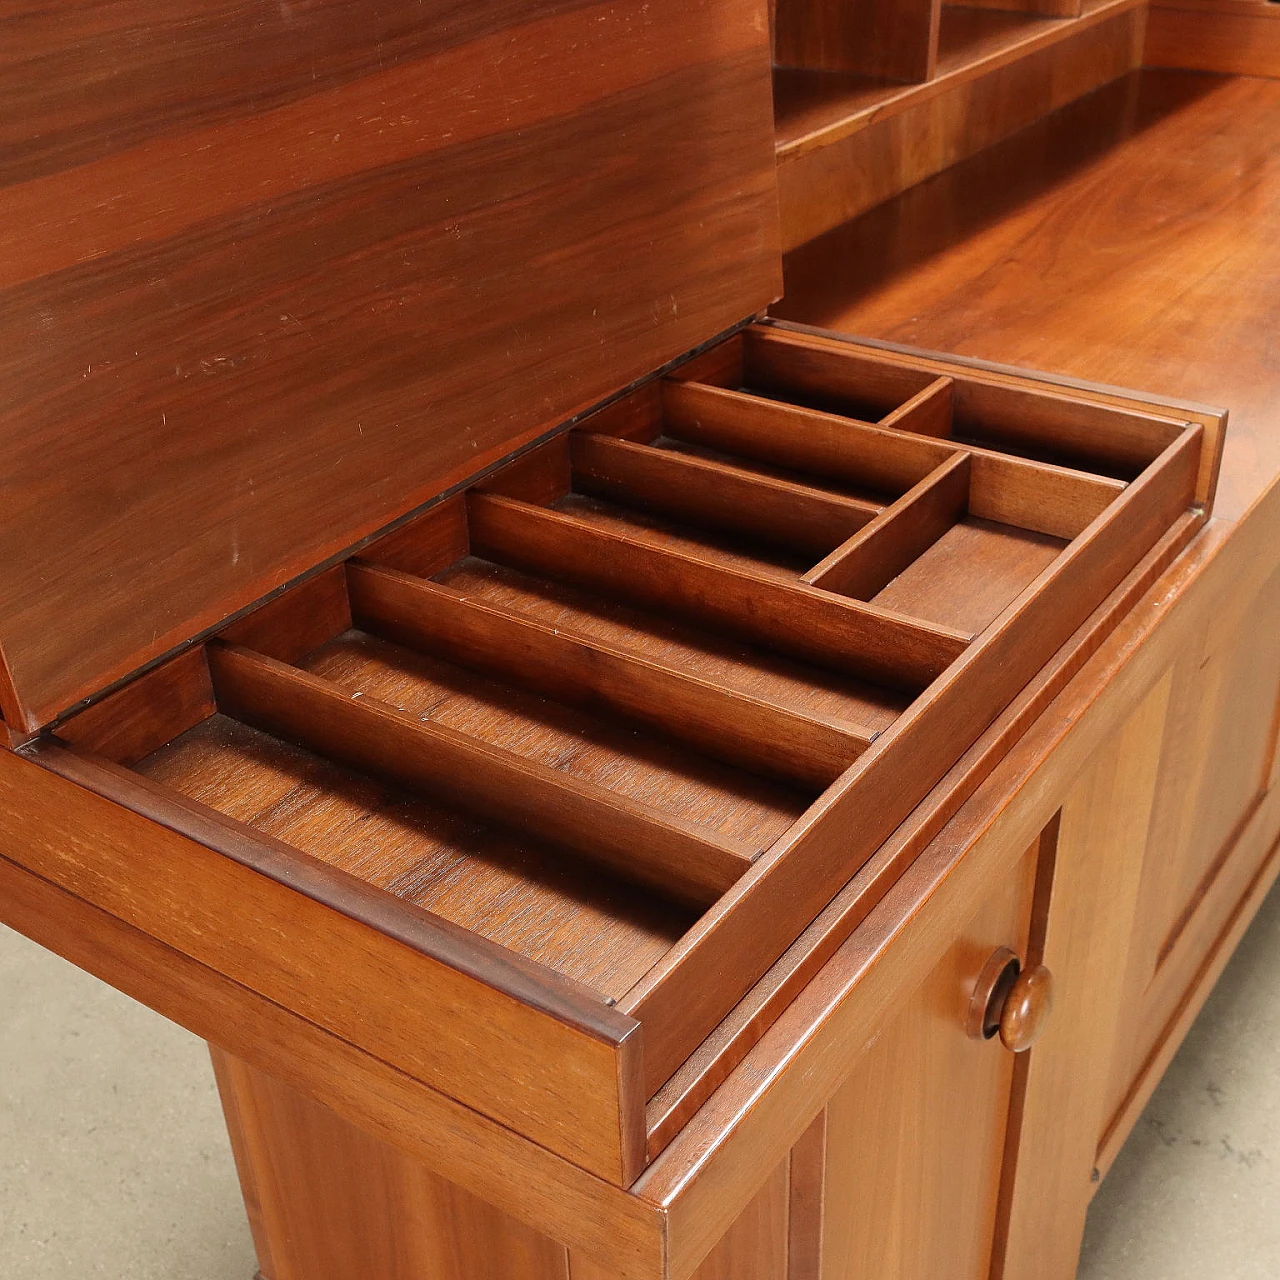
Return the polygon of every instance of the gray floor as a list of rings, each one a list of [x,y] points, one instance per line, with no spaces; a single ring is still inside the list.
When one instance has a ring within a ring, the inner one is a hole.
[[[0,933],[0,1280],[249,1280],[255,1264],[207,1060],[200,1042],[11,932]],[[1080,1276],[1087,1280],[1276,1280],[1280,1263],[1280,894],[1272,894],[1095,1201]]]

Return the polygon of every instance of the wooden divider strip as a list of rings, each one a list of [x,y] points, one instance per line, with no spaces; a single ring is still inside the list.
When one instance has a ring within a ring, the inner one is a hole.
[[[355,768],[384,775],[409,786],[421,788],[488,821],[496,820],[560,845],[677,900],[704,907],[722,894],[748,867],[757,850],[644,807],[603,788],[494,747],[445,726],[424,722],[387,704],[248,650],[214,643],[208,653],[218,710]]]
[[[767,398],[747,392],[692,382],[669,380],[663,384],[664,430],[670,436],[773,464],[898,494],[920,481],[955,452],[957,447],[932,439],[884,429],[851,418]]]
[[[744,331],[744,385],[771,392],[834,402],[898,405],[924,391],[937,376],[935,371],[884,358],[850,344],[834,349],[810,342],[791,342],[791,333],[753,326]]]
[[[1125,482],[990,451],[966,443],[963,447],[971,458],[969,513],[973,516],[1068,540],[1078,536],[1126,490]]]
[[[953,394],[957,427],[981,425],[984,439],[1046,448],[1060,456],[1066,453],[1138,470],[1154,461],[1184,427],[1169,417],[1104,403],[1055,387],[1029,386],[994,377],[947,370],[955,382]],[[842,339],[772,327],[753,327],[744,334],[747,385],[760,378],[782,389],[809,396],[857,399],[857,388],[865,379],[868,365],[887,365],[901,377],[937,377],[940,370],[926,359],[909,360],[889,353],[877,357]],[[891,375],[879,368],[875,379],[885,381]]]
[[[579,492],[641,505],[699,524],[755,537],[803,555],[824,554],[870,521],[879,511],[875,504],[777,478],[754,474],[724,463],[602,435],[578,431],[570,435],[574,485]]]
[[[960,452],[903,495],[802,578],[811,585],[861,599],[870,599],[950,529],[966,510],[969,495],[970,455]]]
[[[1126,488],[1123,481],[1001,453],[967,443],[962,445],[733,390],[698,383],[667,381],[663,388],[666,434],[773,464],[898,494],[910,488],[961,450],[971,455],[970,514],[1056,537],[1074,538]]]
[[[347,566],[351,603],[357,622],[364,629],[474,669],[492,673],[567,703],[592,709],[602,705],[717,758],[764,775],[824,789],[868,747],[871,733],[847,722],[828,722],[720,685],[593,638],[544,623],[505,607],[467,597],[445,586],[382,567],[354,563]]]
[[[952,429],[954,379],[942,375],[913,397],[879,420],[878,426],[939,438],[949,437]]]
[[[642,537],[604,529],[579,517],[513,500],[474,494],[468,499],[473,552],[596,590],[601,590],[702,623],[709,623],[762,646],[914,692],[924,688],[964,652],[971,636],[747,568],[713,563],[697,555],[658,546]]]

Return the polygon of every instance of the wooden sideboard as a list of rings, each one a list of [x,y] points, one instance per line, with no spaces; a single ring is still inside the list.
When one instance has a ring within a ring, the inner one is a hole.
[[[358,0],[293,10],[254,1],[175,15],[147,1],[59,17],[23,6],[0,64],[15,102],[4,187],[0,535],[0,918],[209,1040],[264,1280],[980,1280],[1068,1280],[1091,1195],[1280,865],[1280,421],[1269,335],[1275,82],[1139,73],[1146,6],[1048,2],[1005,10],[907,4],[759,2],[432,5],[388,18]],[[1101,84],[1107,87],[992,150],[973,152]]]

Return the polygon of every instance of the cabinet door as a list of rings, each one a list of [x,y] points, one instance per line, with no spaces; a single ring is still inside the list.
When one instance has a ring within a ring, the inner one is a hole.
[[[1232,590],[1173,667],[1171,698],[1126,977],[1126,1002],[1132,1011],[1130,1033],[1117,1043],[1107,1101],[1112,1133],[1105,1141],[1109,1158],[1131,1125],[1274,874],[1276,859],[1270,855],[1280,826],[1276,741],[1280,720],[1280,573],[1273,573],[1257,593]]]
[[[969,1038],[965,1026],[974,987],[988,959],[1001,946],[1025,955],[1041,842],[1035,842],[1006,881],[999,884],[925,982],[911,995],[863,1054],[856,1069],[792,1153],[791,1280],[979,1280],[988,1272],[1015,1058],[998,1041]]]
[[[1110,1063],[1116,1041],[1129,1033],[1121,981],[1126,963],[1170,697],[1171,675],[1166,671],[1119,730],[1093,756],[1087,769],[1064,788],[1061,807],[1046,832],[1051,861],[1038,900],[1030,957],[1047,965],[1055,977],[1055,1009],[1045,1037],[1017,1065],[992,1274],[993,1280],[1070,1280],[1075,1274],[1088,1203],[1092,1195],[1097,1138],[1104,1124]]]

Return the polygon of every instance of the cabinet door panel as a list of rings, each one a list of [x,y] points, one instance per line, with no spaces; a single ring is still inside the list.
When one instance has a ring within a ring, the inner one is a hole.
[[[1120,977],[1124,973],[1171,688],[1171,676],[1166,671],[1120,729],[1095,753],[1087,770],[1070,785],[1058,814],[1051,884],[1043,937],[1034,941],[1031,953],[1055,974],[1057,992],[1051,1025],[1019,1070],[992,1275],[1000,1280],[1069,1280],[1074,1276],[1092,1184],[1095,1152],[1105,1117],[1109,1069],[1114,1043],[1129,1033]]]
[[[1119,1112],[1162,1040],[1273,842],[1280,823],[1274,803],[1277,715],[1280,710],[1280,574],[1273,574],[1258,594],[1228,600],[1172,670],[1172,692],[1125,981],[1126,1001],[1134,1011],[1131,1034],[1117,1044],[1108,1097],[1110,1115]]]
[[[1007,882],[998,886],[945,957],[863,1055],[855,1072],[828,1104],[825,1122],[824,1205],[815,1227],[820,1233],[820,1250],[803,1250],[793,1228],[791,1280],[933,1280],[979,1280],[987,1274],[1015,1059],[999,1042],[969,1039],[964,1026],[973,989],[986,960],[1002,945],[1025,954],[1040,845],[1037,840]],[[801,1204],[794,1191],[801,1150],[818,1140],[812,1129],[793,1154],[793,1213]]]

